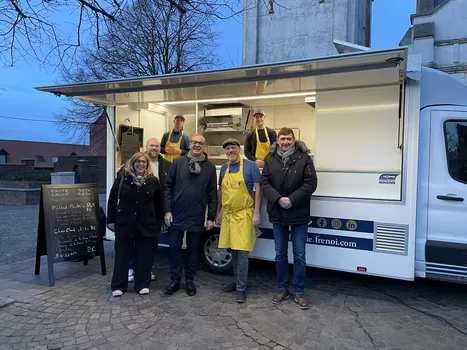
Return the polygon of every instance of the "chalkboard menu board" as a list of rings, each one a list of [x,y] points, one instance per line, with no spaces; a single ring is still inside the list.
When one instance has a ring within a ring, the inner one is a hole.
[[[121,162],[122,164],[127,162],[134,154],[140,151],[140,139],[138,134],[129,132],[126,132],[121,135],[122,139],[121,150]]]
[[[47,255],[49,268],[49,285],[53,286],[55,282],[53,267],[53,263],[83,257],[86,266],[88,254],[99,252],[101,259],[102,274],[105,275],[105,260],[102,241],[105,225],[101,217],[96,184],[69,184],[65,185],[42,185],[40,205],[36,257],[36,275],[40,269],[40,259],[41,255]]]

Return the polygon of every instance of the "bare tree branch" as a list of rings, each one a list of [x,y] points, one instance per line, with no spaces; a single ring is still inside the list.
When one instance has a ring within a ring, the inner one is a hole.
[[[51,64],[55,66],[74,60],[78,47],[90,39],[100,43],[107,27],[131,28],[135,24],[119,21],[119,14],[127,7],[131,7],[137,0],[0,0],[0,59],[4,64],[13,65],[18,58],[33,58],[41,62],[45,65]],[[238,18],[243,11],[256,6],[256,0],[152,0],[158,3],[158,9],[170,13],[204,15],[216,19]]]
[[[114,15],[110,14],[106,11],[97,3],[99,7],[99,8],[88,2],[84,0],[78,0],[82,5],[83,7],[87,7],[91,9],[95,14],[98,18],[99,14],[100,14],[107,18],[111,20],[113,20],[115,19]]]
[[[215,40],[218,34],[213,31],[215,16],[199,12],[193,12],[189,11],[184,14],[171,4],[167,5],[166,0],[136,0],[131,4],[123,8],[115,19],[120,22],[133,24],[131,28],[122,27],[116,24],[110,24],[100,36],[100,43],[95,43],[89,47],[82,48],[74,65],[70,69],[62,68],[61,72],[63,81],[68,83],[173,73],[211,68],[217,66],[219,62],[215,54]],[[73,142],[82,142],[89,132],[89,124],[96,120],[102,115],[104,107],[83,102],[72,98],[72,106],[55,117],[60,131],[66,134],[71,134]]]

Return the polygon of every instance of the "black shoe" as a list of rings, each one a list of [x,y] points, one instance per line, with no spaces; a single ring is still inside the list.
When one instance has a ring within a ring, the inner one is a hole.
[[[187,295],[192,296],[196,295],[196,288],[193,282],[186,282],[186,291]]]
[[[245,303],[246,301],[246,292],[244,291],[240,291],[238,292],[237,293],[236,298],[236,302],[239,303]]]
[[[176,292],[180,290],[180,284],[178,283],[172,282],[171,284],[166,287],[163,291],[163,294],[166,295],[171,295]]]
[[[236,291],[236,282],[231,282],[220,289],[221,292],[226,293],[232,292]]]

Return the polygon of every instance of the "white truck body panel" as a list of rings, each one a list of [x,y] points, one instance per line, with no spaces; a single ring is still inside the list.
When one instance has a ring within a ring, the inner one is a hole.
[[[40,90],[85,98],[90,101],[109,104],[108,115],[113,130],[127,119],[134,125],[150,129],[145,139],[170,129],[171,116],[184,110],[184,103],[191,108],[186,123],[196,132],[200,106],[208,101],[227,101],[244,98],[250,107],[269,109],[274,129],[284,126],[300,129],[300,135],[313,145],[312,152],[318,176],[318,189],[312,197],[306,256],[309,266],[408,280],[425,277],[465,282],[467,275],[467,226],[465,222],[467,208],[467,178],[462,171],[467,168],[467,86],[444,73],[423,67],[419,56],[407,57],[406,48],[377,52],[371,51],[328,58],[176,75],[174,80],[171,76],[137,78],[114,81],[39,88]],[[275,253],[272,226],[269,222],[264,199],[256,246],[251,257],[274,261]],[[107,187],[110,191],[120,159],[113,140],[110,136],[107,142],[108,158]],[[305,95],[307,90],[316,97],[316,110],[307,112],[302,105],[286,106],[292,103],[294,93]],[[270,94],[286,94],[291,99],[274,105],[276,100],[260,96],[271,86]],[[257,96],[246,97],[251,89],[256,89]],[[292,248],[289,244],[289,261],[293,262]],[[284,110],[296,111],[284,117]],[[162,244],[168,237],[162,234]]]

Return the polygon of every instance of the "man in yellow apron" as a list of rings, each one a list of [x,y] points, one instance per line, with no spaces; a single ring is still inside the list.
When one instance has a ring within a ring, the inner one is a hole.
[[[261,196],[259,183],[261,175],[257,166],[251,161],[240,158],[240,144],[238,140],[231,138],[224,141],[223,146],[229,162],[221,167],[220,173],[216,221],[221,228],[218,248],[231,248],[233,268],[235,277],[235,281],[223,287],[221,292],[230,292],[237,291],[236,301],[243,304],[246,300],[246,290],[248,275],[248,266],[249,252],[253,250],[256,242],[256,232],[255,227],[260,223]]]
[[[246,135],[244,149],[245,155],[249,160],[254,161],[259,168],[263,168],[264,164],[264,159],[268,154],[270,150],[271,145],[275,143],[277,138],[277,135],[275,131],[265,126],[265,115],[264,111],[259,109],[254,112],[255,129]]]
[[[177,114],[174,119],[174,126],[172,130],[165,133],[164,134],[161,140],[161,153],[165,155],[165,159],[171,162],[173,162],[175,159],[185,155],[189,151],[190,147],[190,139],[189,135],[184,132],[183,129],[185,118],[182,114]]]

